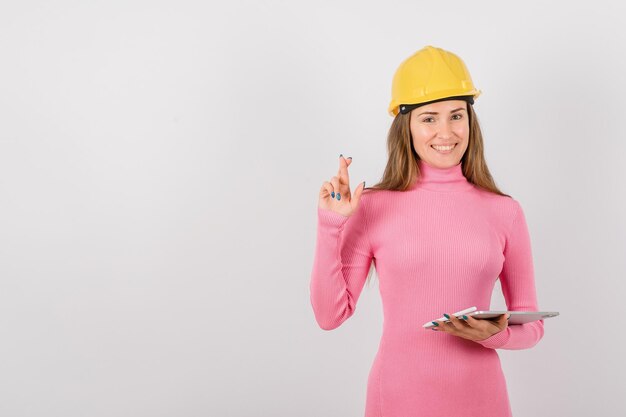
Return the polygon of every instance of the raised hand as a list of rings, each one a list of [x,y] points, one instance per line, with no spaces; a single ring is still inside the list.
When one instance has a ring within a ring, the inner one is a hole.
[[[356,211],[363,191],[365,187],[365,182],[360,183],[355,190],[353,196],[350,190],[348,168],[352,161],[351,157],[346,159],[340,154],[339,161],[339,170],[336,176],[332,177],[329,181],[324,182],[320,190],[319,199],[319,207],[325,209],[334,211],[345,216],[350,216]]]

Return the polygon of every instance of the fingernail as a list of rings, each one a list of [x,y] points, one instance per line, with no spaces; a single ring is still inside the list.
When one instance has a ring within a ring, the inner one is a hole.
[[[341,157],[344,155],[342,154],[338,155]]]
[[[347,159],[352,159],[352,157],[348,157]]]
[[[331,191],[331,197],[334,198],[335,196],[334,190],[332,193]]]
[[[462,318],[466,320],[469,318],[465,315],[461,316],[464,317]]]
[[[448,319],[451,317],[447,314],[445,313],[443,315]]]
[[[363,183],[363,188],[365,188],[365,180]]]
[[[431,327],[430,329],[434,331],[436,331],[436,329]]]
[[[340,193],[337,193],[337,200],[340,200],[341,198]]]
[[[439,326],[439,324],[437,322],[433,321],[432,322],[435,326]]]

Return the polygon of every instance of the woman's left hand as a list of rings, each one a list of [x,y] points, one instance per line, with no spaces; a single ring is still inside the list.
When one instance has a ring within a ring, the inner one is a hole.
[[[475,341],[482,341],[501,331],[505,330],[508,326],[508,320],[511,315],[501,314],[497,321],[486,319],[474,319],[471,315],[464,319],[458,318],[453,315],[449,315],[449,322],[437,320],[438,326],[432,327],[431,328],[470,340]]]

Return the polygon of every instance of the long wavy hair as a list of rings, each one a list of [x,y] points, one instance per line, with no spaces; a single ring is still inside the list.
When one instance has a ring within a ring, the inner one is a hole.
[[[389,130],[387,140],[388,160],[381,181],[371,187],[366,187],[363,192],[373,192],[382,190],[405,191],[411,186],[414,178],[421,179],[418,163],[420,158],[415,150],[410,129],[410,122],[411,112],[406,114],[398,113],[394,119]],[[485,161],[483,138],[478,118],[471,104],[467,103],[469,130],[468,146],[461,160],[463,174],[469,182],[480,188],[493,193],[508,197],[512,197],[500,191],[492,177]],[[367,280],[368,286],[375,269],[375,258],[368,273]]]

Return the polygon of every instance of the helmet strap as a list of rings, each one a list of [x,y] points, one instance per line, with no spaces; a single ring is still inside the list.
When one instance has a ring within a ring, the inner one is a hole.
[[[400,113],[405,114],[409,113],[414,109],[421,106],[437,102],[449,100],[463,100],[467,101],[468,105],[474,105],[474,99],[471,95],[469,96],[459,96],[447,97],[416,104],[400,104],[399,109]]]

